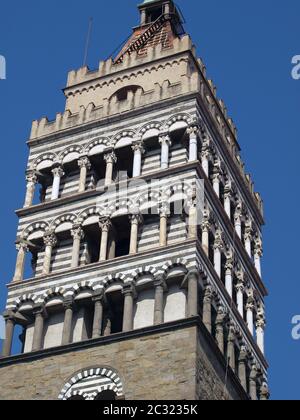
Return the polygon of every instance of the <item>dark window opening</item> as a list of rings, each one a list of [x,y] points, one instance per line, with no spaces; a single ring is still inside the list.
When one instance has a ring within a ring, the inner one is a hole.
[[[141,88],[142,87],[138,86],[132,85],[134,86],[128,86],[123,88],[116,92],[117,101],[122,102],[122,101],[126,101],[128,98],[129,91],[130,93],[131,91],[134,95],[135,94],[137,90]]]
[[[133,170],[133,152],[131,146],[127,146],[129,147],[125,147],[118,149],[116,149],[117,162],[115,166],[115,174],[114,179],[118,182],[126,180],[129,178],[132,178]]]
[[[163,9],[161,5],[160,7],[158,7],[148,10],[146,16],[146,21],[148,24],[151,23],[155,22],[163,13]]]
[[[94,400],[98,400],[111,401],[116,400],[116,396],[115,392],[110,390],[107,390],[100,393],[96,396]]]
[[[122,292],[118,290],[110,293],[106,295],[107,297],[107,306],[105,310],[104,319],[104,335],[115,334],[123,331],[123,320],[124,300]]]
[[[101,155],[97,155],[90,157],[90,161],[92,165],[93,171],[92,175],[93,177],[95,186],[100,188],[104,186],[105,182],[106,167],[106,163],[103,157],[103,154],[99,154]]]
[[[94,225],[84,227],[84,235],[85,233],[84,240],[84,250],[82,251],[84,255],[81,256],[86,263],[86,264],[95,263],[99,261],[100,248],[101,232],[100,228],[98,225],[94,224]]]
[[[115,235],[115,257],[119,257],[128,255],[129,253],[130,242],[131,228],[129,219],[127,215],[122,217],[121,217],[114,220],[113,221],[114,230],[116,234]]]

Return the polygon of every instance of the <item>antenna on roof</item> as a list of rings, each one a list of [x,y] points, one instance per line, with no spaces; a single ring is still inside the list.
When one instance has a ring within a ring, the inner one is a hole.
[[[88,55],[90,43],[91,34],[92,30],[93,23],[93,19],[94,18],[90,17],[89,22],[88,34],[87,34],[85,50],[84,57],[83,66],[86,66],[87,62]]]

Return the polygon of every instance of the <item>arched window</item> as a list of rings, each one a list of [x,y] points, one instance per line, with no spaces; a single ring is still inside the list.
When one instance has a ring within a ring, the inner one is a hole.
[[[94,400],[112,401],[116,400],[116,395],[114,391],[110,390],[106,390],[101,392],[96,396]]]

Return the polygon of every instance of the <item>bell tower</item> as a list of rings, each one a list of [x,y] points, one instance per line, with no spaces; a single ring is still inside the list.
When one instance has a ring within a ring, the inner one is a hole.
[[[241,158],[236,128],[212,81],[206,76],[206,68],[184,28],[181,13],[172,0],[146,0],[138,6],[141,16],[139,24],[117,55],[99,63],[98,69],[80,68],[69,73],[64,91],[66,107],[52,122],[45,118],[33,122],[29,140],[25,201],[17,211],[19,221],[16,239],[16,264],[13,278],[9,280],[5,319],[6,336],[0,361],[0,399],[128,400],[268,400],[268,368],[264,346],[266,289],[262,279],[262,247],[263,205]],[[22,331],[18,352],[14,344],[17,328]]]

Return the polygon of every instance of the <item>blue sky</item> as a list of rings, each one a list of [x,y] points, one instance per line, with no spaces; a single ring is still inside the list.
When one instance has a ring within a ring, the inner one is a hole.
[[[296,81],[291,78],[291,58],[300,53],[300,0],[254,0],[250,2],[213,0],[208,1],[178,0],[187,22],[186,27],[207,67],[209,75],[217,85],[219,97],[223,98],[239,130],[239,139],[247,169],[252,174],[257,190],[262,194],[265,204],[266,226],[264,230],[264,279],[270,293],[267,303],[268,318],[267,341],[267,354],[270,364],[270,386],[273,399],[300,399],[300,342],[291,339],[291,318],[300,313],[300,287],[298,261],[299,224],[297,218],[299,207],[299,136],[300,80]],[[1,156],[0,175],[2,202],[0,207],[1,223],[0,247],[1,251],[0,308],[4,308],[6,296],[5,284],[12,278],[16,254],[14,248],[17,220],[13,210],[22,206],[25,190],[24,172],[27,156],[26,140],[29,134],[32,120],[46,115],[51,118],[64,109],[64,99],[60,89],[65,86],[67,71],[82,66],[85,40],[89,17],[93,15],[94,23],[88,62],[91,68],[96,67],[100,59],[107,58],[130,33],[131,27],[137,24],[136,0],[116,0],[112,2],[89,0],[82,2],[67,0],[53,0],[48,3],[35,0],[2,2],[0,20],[0,54],[7,58],[7,81],[0,80],[0,124]]]

